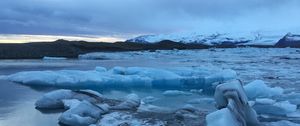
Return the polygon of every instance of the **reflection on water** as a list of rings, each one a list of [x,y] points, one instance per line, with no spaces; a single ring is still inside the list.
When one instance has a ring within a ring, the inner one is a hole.
[[[33,107],[36,100],[42,93],[43,92],[38,92],[26,87],[20,85],[5,81],[0,81],[0,101],[1,99],[0,106],[0,126],[21,126],[19,125],[26,126],[53,126],[57,125],[57,120],[58,114],[48,114],[46,115],[41,113]]]
[[[57,122],[58,114],[43,114],[40,112],[36,110],[35,111],[34,104],[35,100],[31,100],[29,101],[25,101],[21,103],[18,103],[12,106],[14,109],[4,115],[5,116],[1,118],[0,125],[3,126],[21,126],[19,125],[26,126],[54,126],[58,125]]]

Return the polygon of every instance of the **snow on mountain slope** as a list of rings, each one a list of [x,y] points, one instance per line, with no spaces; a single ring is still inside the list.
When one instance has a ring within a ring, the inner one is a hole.
[[[289,33],[285,36],[285,40],[288,41],[300,41],[300,35],[296,35],[291,33]]]
[[[222,34],[218,33],[207,35],[200,34],[196,32],[192,32],[194,33],[173,33],[169,34],[151,35],[146,35],[140,36],[132,39],[126,40],[130,42],[147,43],[154,43],[159,42],[163,40],[170,40],[175,42],[190,43],[195,43],[209,45],[231,44],[242,45],[275,45],[284,35],[285,34],[271,33],[242,33],[227,34],[229,33]]]

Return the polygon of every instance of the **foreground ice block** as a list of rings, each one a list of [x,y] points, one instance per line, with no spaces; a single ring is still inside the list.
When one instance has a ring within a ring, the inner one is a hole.
[[[91,124],[95,124],[101,117],[101,115],[107,112],[108,112],[108,106],[103,106],[105,105],[99,106],[86,101],[80,102],[79,100],[78,103],[74,103],[74,101],[72,101],[72,104],[68,110],[63,113],[59,118],[59,122],[66,125],[75,126],[87,126]]]
[[[74,88],[72,87],[85,88],[97,87],[104,88],[127,88],[138,87],[165,88],[171,87],[174,88],[206,88],[211,86],[215,82],[222,82],[236,78],[236,72],[232,70],[226,69],[225,70],[212,68],[194,67],[179,67],[160,69],[155,68],[139,67],[115,67],[109,70],[98,66],[95,70],[86,71],[72,70],[48,71],[33,71],[21,72],[14,74],[2,77],[2,79],[5,79],[26,85],[33,86],[50,86],[61,87]]]
[[[233,81],[221,84],[216,87],[215,95],[214,95],[216,103],[216,108],[220,109],[215,112],[211,113],[206,116],[206,121],[208,126],[255,126],[259,125],[259,124],[255,110],[252,109],[248,102],[248,100],[242,85],[240,81],[236,80],[234,81]]]
[[[240,126],[238,122],[234,116],[232,114],[228,108],[223,108],[225,109],[217,110],[217,111],[210,114],[206,116],[206,122],[208,123],[207,126]]]
[[[46,94],[36,101],[36,107],[39,110],[57,110],[64,111],[58,119],[61,124],[73,126],[88,126],[92,124],[96,124],[102,117],[106,113],[119,110],[122,111],[130,111],[137,110],[140,105],[140,98],[135,94],[130,94],[125,97],[123,101],[121,100],[111,99],[103,97],[102,95],[92,91],[88,90],[73,91],[69,90],[56,90]]]

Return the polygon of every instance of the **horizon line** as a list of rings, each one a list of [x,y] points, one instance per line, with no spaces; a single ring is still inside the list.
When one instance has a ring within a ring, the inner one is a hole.
[[[102,36],[84,35],[44,35],[26,34],[0,34],[0,43],[25,43],[44,42],[53,42],[60,39],[71,41],[78,41],[97,42],[106,42],[111,43],[115,42],[124,41],[126,40],[126,38],[111,36]]]

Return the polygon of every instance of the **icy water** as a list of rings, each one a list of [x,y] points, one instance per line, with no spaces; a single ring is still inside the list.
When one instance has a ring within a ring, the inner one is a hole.
[[[98,66],[109,68],[117,66],[122,66],[126,67],[135,66],[152,67],[159,68],[184,66],[186,67],[199,66],[225,68],[233,69],[238,73],[238,77],[246,83],[250,82],[256,79],[260,79],[266,82],[268,85],[285,87],[283,88],[288,91],[300,92],[300,50],[287,48],[283,49],[268,49],[246,48],[238,48],[234,49],[216,49],[194,50],[175,50],[167,51],[145,52],[133,52],[111,53],[98,53],[100,54],[90,56],[89,59],[98,59],[97,56],[105,57],[106,60],[79,60],[75,59],[67,60],[0,60],[0,75],[7,75],[22,71],[45,70],[60,70],[64,69],[81,70],[91,70]],[[57,125],[57,119],[60,114],[44,114],[38,111],[34,107],[34,103],[42,94],[54,89],[35,89],[10,82],[2,80],[0,80],[0,126],[53,126]],[[208,96],[201,94],[196,94],[185,96],[167,97],[162,94],[165,90],[150,89],[140,90],[109,90],[93,89],[102,92],[106,97],[118,98],[130,93],[136,93],[141,97],[154,96],[152,97],[159,99],[152,104],[164,107],[175,108],[185,105],[189,100],[202,97],[207,98]],[[214,110],[212,102],[207,104],[206,103],[195,105],[209,111],[213,111]]]

